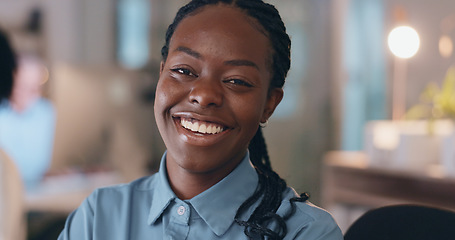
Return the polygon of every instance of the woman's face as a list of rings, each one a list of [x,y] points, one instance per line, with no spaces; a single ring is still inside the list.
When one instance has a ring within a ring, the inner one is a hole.
[[[170,42],[168,56],[161,66],[160,78],[157,86],[154,110],[158,127],[167,148],[167,168],[177,167],[193,173],[216,173],[227,175],[239,163],[246,153],[249,142],[256,133],[259,122],[267,120],[284,94],[281,89],[269,89],[271,74],[271,56],[272,50],[268,38],[258,30],[260,25],[238,9],[222,5],[205,7],[199,12],[182,20],[176,29]]]
[[[41,95],[41,90],[42,84],[47,77],[47,71],[45,67],[42,63],[35,59],[31,57],[21,57],[18,62],[18,67],[17,71],[15,75],[12,93],[10,98],[13,108],[17,111],[23,111],[39,98]]]

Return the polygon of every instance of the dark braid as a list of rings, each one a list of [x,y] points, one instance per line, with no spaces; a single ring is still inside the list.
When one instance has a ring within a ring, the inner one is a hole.
[[[287,184],[277,173],[272,170],[266,144],[260,127],[256,133],[249,145],[250,158],[258,173],[259,179],[259,184],[257,189],[254,194],[241,205],[236,214],[235,219],[237,223],[245,227],[245,234],[252,239],[259,236],[262,240],[265,235],[270,239],[283,239],[287,232],[285,221],[287,219],[295,212],[295,201],[302,202],[306,201],[309,197],[308,193],[303,193],[301,196],[290,199],[291,205],[291,211],[283,217],[279,216],[276,212],[281,204],[282,198],[282,193],[286,190]],[[242,213],[251,206],[254,202],[258,201],[262,197],[261,202],[247,221],[238,220]],[[278,226],[278,231],[275,232],[265,227],[272,221],[276,222]]]
[[[13,74],[16,68],[16,62],[15,55],[11,46],[5,33],[0,30],[0,104],[5,100],[9,98],[11,94],[13,86]]]
[[[263,238],[278,240],[283,239],[287,232],[285,220],[291,216],[295,211],[295,201],[305,202],[308,198],[308,194],[303,194],[299,197],[290,199],[291,205],[291,211],[282,217],[275,213],[281,204],[283,192],[287,189],[287,183],[275,172],[272,169],[265,141],[260,127],[250,142],[249,146],[250,158],[252,163],[255,167],[259,178],[258,186],[254,194],[243,203],[237,211],[235,218],[236,223],[245,227],[244,233],[251,239],[265,239]],[[261,26],[258,30],[262,32],[269,38],[271,46],[273,49],[270,61],[272,72],[272,77],[270,85],[270,89],[283,87],[287,73],[290,67],[290,47],[291,43],[283,22],[278,12],[275,7],[260,0],[194,0],[179,9],[173,23],[167,28],[165,43],[161,50],[163,61],[166,61],[168,54],[170,42],[174,32],[180,22],[186,17],[196,14],[198,9],[207,5],[213,5],[221,3],[236,7],[242,10],[249,16],[258,21]],[[261,201],[247,221],[240,220],[241,215],[255,203]],[[277,223],[277,230],[274,231],[266,227],[272,222]]]

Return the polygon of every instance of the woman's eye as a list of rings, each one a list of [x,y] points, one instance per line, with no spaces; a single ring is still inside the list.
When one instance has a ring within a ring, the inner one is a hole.
[[[226,80],[225,82],[230,84],[242,86],[251,87],[253,86],[249,83],[243,80],[237,79],[228,79],[230,80]]]
[[[184,75],[197,77],[197,75],[193,73],[188,69],[184,68],[173,68],[175,69],[171,69],[171,71],[176,72],[176,73]]]

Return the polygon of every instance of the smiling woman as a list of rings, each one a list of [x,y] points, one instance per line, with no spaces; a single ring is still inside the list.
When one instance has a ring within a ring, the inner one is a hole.
[[[166,42],[162,50],[162,61],[154,108],[157,125],[167,148],[158,173],[138,180],[126,185],[97,189],[68,219],[66,226],[59,239],[277,239],[342,239],[341,231],[327,212],[309,203],[307,195],[298,196],[271,168],[260,125],[268,120],[283,97],[282,87],[290,64],[290,39],[275,7],[258,0],[218,1],[195,0],[180,9],[166,34]]]
[[[265,123],[283,96],[282,88],[269,89],[271,73],[268,68],[270,45],[268,38],[262,33],[256,30],[252,24],[244,24],[250,21],[244,13],[236,8],[218,5],[206,8],[194,17],[185,18],[177,27],[170,42],[167,58],[162,63],[155,104],[155,114],[159,129],[168,150],[166,163],[170,183],[178,197],[189,199],[218,182],[234,169],[245,156],[249,142],[255,134],[261,121]],[[205,126],[209,123],[222,131],[216,134],[204,135],[194,131],[189,131],[180,124],[181,119],[198,126]],[[187,183],[195,187],[193,192],[188,191],[191,187],[180,183]],[[194,185],[192,181],[201,182]],[[205,177],[200,179],[201,173]]]

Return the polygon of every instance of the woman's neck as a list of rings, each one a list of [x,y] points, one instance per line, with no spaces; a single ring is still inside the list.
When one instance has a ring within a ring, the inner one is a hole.
[[[176,161],[169,161],[167,158],[166,163],[167,175],[169,183],[172,189],[176,195],[179,199],[184,200],[190,199],[198,195],[211,187],[216,184],[228,175],[238,166],[242,159],[240,161],[236,161],[229,165],[209,172],[199,173],[191,172],[183,168],[176,163]]]

